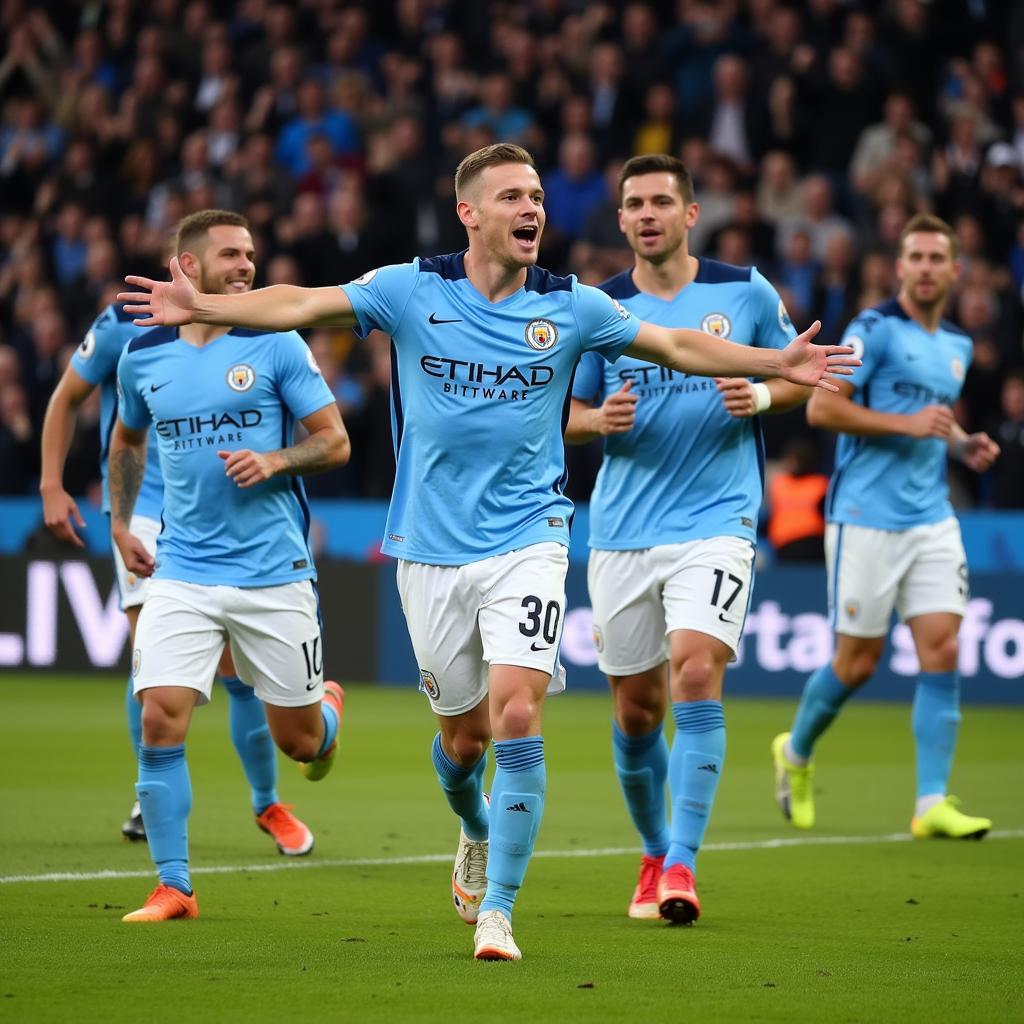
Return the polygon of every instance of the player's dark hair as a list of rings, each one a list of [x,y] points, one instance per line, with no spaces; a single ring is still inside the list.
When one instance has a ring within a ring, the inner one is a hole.
[[[667,154],[647,154],[633,157],[626,161],[619,174],[618,188],[620,203],[625,182],[632,177],[653,173],[669,173],[675,177],[679,193],[686,204],[695,202],[695,193],[691,174],[683,163],[677,158]]]
[[[952,259],[957,259],[957,243],[954,231],[950,225],[939,217],[929,213],[919,213],[911,217],[904,227],[900,235],[900,243],[899,248],[901,252],[908,236],[913,233],[932,233],[941,234],[947,237],[950,243]]]
[[[507,164],[524,164],[530,167],[536,167],[533,158],[529,152],[520,146],[509,143],[497,143],[477,150],[465,157],[458,166],[455,173],[455,190],[457,199],[462,199],[467,189],[486,168]]]
[[[248,230],[250,226],[248,220],[241,214],[231,211],[215,209],[207,209],[195,212],[182,219],[178,226],[174,242],[176,254],[180,257],[183,252],[193,250],[212,227],[224,225],[241,227]]]

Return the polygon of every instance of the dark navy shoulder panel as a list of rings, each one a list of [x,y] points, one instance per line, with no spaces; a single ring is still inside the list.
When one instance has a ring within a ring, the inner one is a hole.
[[[419,269],[421,273],[433,273],[439,275],[442,279],[454,281],[467,278],[464,263],[465,249],[461,252],[422,259],[419,262]]]
[[[572,279],[568,277],[559,277],[544,269],[534,265],[528,268],[524,290],[543,294],[559,291],[572,291]]]
[[[130,314],[126,312],[123,304],[119,303],[113,303],[109,308],[115,317],[120,322],[131,322],[138,314]]]
[[[870,312],[875,312],[882,316],[887,316],[909,321],[909,316],[896,298],[891,298],[871,308]]]
[[[739,282],[750,282],[753,268],[736,266],[703,257],[699,260],[698,270],[694,283],[713,284]]]
[[[231,335],[237,337],[262,337],[269,333],[264,330],[250,329],[238,327],[233,327],[227,332]]]
[[[948,332],[966,337],[970,340],[970,335],[956,324],[945,318],[940,319],[940,328]]]
[[[632,278],[632,269],[628,269],[600,283],[597,287],[611,297],[617,299],[627,299],[638,295],[639,291]]]
[[[130,353],[172,342],[178,337],[177,328],[169,327],[157,327],[143,332],[140,336],[130,341],[128,345],[128,352]]]

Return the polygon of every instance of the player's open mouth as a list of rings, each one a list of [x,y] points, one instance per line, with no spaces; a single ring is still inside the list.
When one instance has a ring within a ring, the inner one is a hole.
[[[246,291],[250,286],[250,282],[247,278],[227,282],[229,287],[237,291]]]
[[[537,241],[538,235],[538,229],[536,225],[527,225],[513,231],[513,235],[516,239],[525,244],[531,245]]]
[[[657,229],[649,228],[647,229],[642,229],[638,232],[638,236],[642,239],[653,239],[661,236],[661,232]]]

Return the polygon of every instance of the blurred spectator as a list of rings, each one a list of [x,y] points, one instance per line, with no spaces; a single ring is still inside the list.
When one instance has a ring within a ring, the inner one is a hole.
[[[668,153],[673,151],[678,131],[676,112],[677,105],[675,93],[669,85],[664,83],[653,83],[648,87],[643,99],[643,117],[635,131],[631,155],[641,155],[651,153]]]
[[[713,69],[713,94],[704,106],[686,106],[683,116],[684,127],[688,134],[698,134],[707,138],[712,152],[731,160],[738,168],[747,169],[752,164],[753,150],[751,139],[755,108],[749,96],[749,79],[744,60],[732,54],[725,54],[715,61]]]
[[[0,494],[7,495],[25,494],[29,491],[38,474],[37,440],[29,413],[28,401],[24,390],[19,383],[0,384],[0,466],[4,466],[0,478]]]
[[[823,562],[824,558],[824,537],[825,529],[824,506],[829,479],[818,470],[819,454],[816,445],[807,439],[799,438],[786,443],[782,449],[782,466],[770,479],[767,496],[768,512],[767,533],[777,559],[781,561]]]
[[[779,262],[776,276],[778,283],[784,286],[792,297],[790,304],[790,313],[796,323],[807,322],[814,307],[813,303],[819,268],[813,256],[811,235],[802,225],[789,234],[785,249]]]
[[[783,249],[787,249],[790,234],[797,229],[809,235],[812,257],[819,262],[823,259],[829,237],[833,234],[839,232],[852,236],[853,232],[850,222],[836,213],[833,207],[833,189],[829,179],[824,175],[810,175],[802,182],[801,191],[803,206],[802,214],[796,221],[780,226],[778,242]]]
[[[883,121],[865,128],[860,134],[851,160],[850,175],[853,188],[860,193],[868,192],[875,186],[880,171],[895,158],[898,143],[901,138],[908,136],[917,142],[924,151],[930,145],[931,134],[927,126],[915,119],[913,103],[910,97],[904,93],[894,92],[885,99]]]
[[[514,105],[511,81],[506,73],[492,72],[481,80],[479,92],[480,103],[465,113],[462,118],[462,125],[467,128],[487,127],[495,139],[528,145],[535,120],[527,110]]]
[[[582,235],[589,213],[606,198],[606,187],[602,176],[595,166],[596,152],[593,144],[585,135],[578,134],[565,137],[559,147],[557,168],[545,175],[543,182],[548,210],[545,245],[551,232],[556,238],[572,242]]]
[[[1000,445],[1001,453],[992,470],[992,504],[998,509],[1024,509],[1024,371],[1014,370],[1007,375],[1002,385],[1000,397],[1000,414],[990,419],[986,425],[986,431]]]
[[[791,155],[782,151],[774,151],[766,154],[762,160],[757,192],[757,206],[762,216],[768,221],[776,225],[794,222],[802,216],[804,209],[804,200],[796,172],[795,162]]]
[[[296,179],[309,172],[311,166],[308,149],[309,139],[313,136],[322,136],[328,141],[334,156],[352,156],[358,152],[359,140],[356,126],[351,116],[342,111],[327,109],[323,85],[315,78],[308,78],[299,85],[296,97],[298,115],[283,126],[275,147],[276,160]]]

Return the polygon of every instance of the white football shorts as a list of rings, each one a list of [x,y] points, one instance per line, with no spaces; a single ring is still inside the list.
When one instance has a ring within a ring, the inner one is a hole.
[[[420,685],[436,715],[453,716],[472,710],[488,693],[488,665],[498,664],[534,668],[552,676],[549,695],[565,689],[565,673],[557,658],[565,611],[565,581],[568,565],[567,548],[554,542],[544,542],[459,566],[439,566],[400,560],[397,572],[398,588],[420,674]]]
[[[148,593],[150,580],[128,572],[120,552],[116,545],[112,543],[115,571],[120,597],[120,606],[122,610],[143,605]],[[157,537],[161,531],[161,521],[146,517],[133,515],[130,521],[130,531],[141,540],[147,551],[155,558]]]
[[[669,659],[668,634],[675,630],[691,630],[715,637],[735,652],[741,637],[750,599],[755,550],[748,540],[727,535],[628,551],[592,550],[587,568],[599,669],[609,676],[633,675],[656,667]]]
[[[858,637],[881,637],[888,633],[894,606],[903,621],[925,614],[945,612],[963,616],[969,595],[968,569],[958,521],[954,516],[938,522],[910,528],[902,531],[890,531],[849,524],[831,524],[827,526],[825,540],[830,621],[837,633]]]
[[[156,686],[183,686],[199,691],[199,704],[209,701],[216,669],[225,643],[229,643],[238,675],[254,688],[257,696],[268,704],[285,707],[304,706],[320,701],[323,693],[323,647],[316,591],[309,579],[265,588],[202,585],[173,580],[153,579],[140,615],[132,658],[132,676],[134,693]]]

